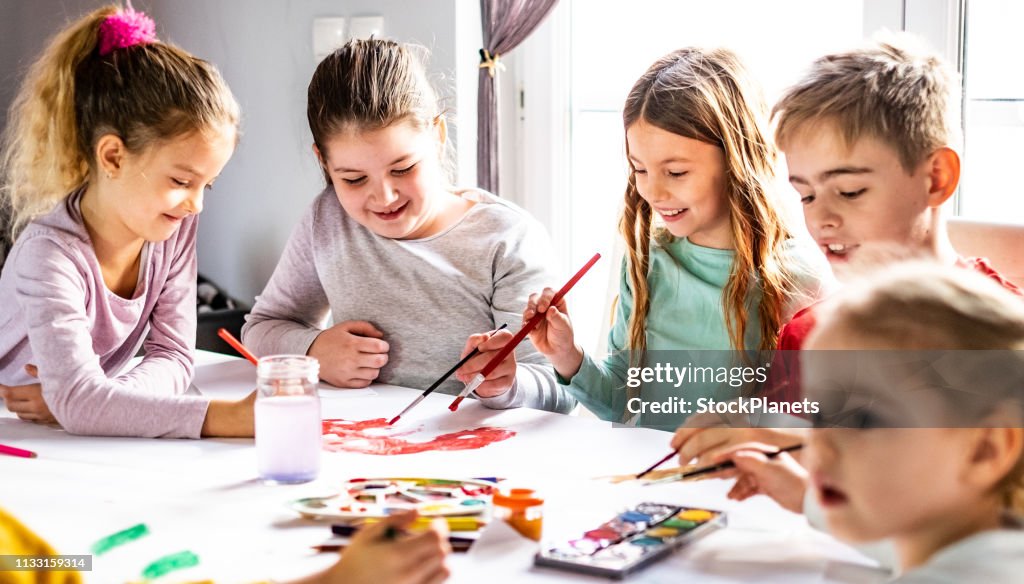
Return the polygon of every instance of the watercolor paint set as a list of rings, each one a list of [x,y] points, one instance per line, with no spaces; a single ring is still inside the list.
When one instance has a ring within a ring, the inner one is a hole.
[[[358,478],[344,482],[338,494],[322,497],[310,497],[292,501],[288,507],[307,517],[319,519],[344,520],[356,520],[384,517],[396,511],[415,510],[423,517],[458,516],[489,516],[495,484],[484,480],[468,479],[386,477],[382,478]]]
[[[645,502],[623,512],[596,528],[588,531],[580,538],[555,545],[546,544],[535,557],[535,565],[544,566],[620,579],[667,556],[677,549],[727,525],[725,512],[658,503]]]

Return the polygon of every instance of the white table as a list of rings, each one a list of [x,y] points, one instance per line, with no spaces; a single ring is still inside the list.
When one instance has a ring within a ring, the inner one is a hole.
[[[487,425],[516,430],[516,437],[475,450],[384,456],[324,452],[320,479],[303,485],[269,487],[257,481],[252,440],[164,440],[70,436],[59,430],[19,421],[0,407],[0,442],[37,451],[37,460],[0,456],[0,505],[16,515],[65,554],[86,554],[97,539],[139,523],[146,523],[151,534],[96,558],[86,581],[107,583],[140,579],[142,569],[157,557],[189,549],[200,557],[199,566],[172,573],[164,581],[212,578],[225,582],[297,576],[332,563],[332,554],[312,554],[308,547],[329,537],[327,524],[302,519],[284,506],[295,498],[333,492],[331,486],[356,476],[505,476],[510,484],[538,489],[545,498],[545,536],[576,536],[608,519],[624,505],[649,500],[728,510],[730,526],[631,578],[642,582],[832,582],[837,562],[864,563],[863,557],[761,496],[738,505],[724,498],[729,482],[714,480],[649,487],[627,484],[613,485],[593,477],[634,472],[666,453],[668,434],[652,430],[612,428],[610,423],[526,409],[495,411],[469,400],[454,414],[446,410],[452,396],[432,395],[400,423],[423,428],[423,440],[434,434]],[[605,581],[599,578],[533,567],[530,549],[488,558],[486,551],[452,555],[449,562],[455,582]],[[377,385],[370,391],[321,390],[324,417],[357,420],[393,416],[417,394],[413,389]],[[213,397],[242,397],[254,386],[255,368],[242,360],[200,353],[196,385]]]

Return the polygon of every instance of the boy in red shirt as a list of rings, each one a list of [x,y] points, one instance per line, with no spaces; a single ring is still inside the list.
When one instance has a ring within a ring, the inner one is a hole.
[[[908,36],[902,36],[862,48],[817,58],[803,78],[786,90],[773,109],[776,142],[786,157],[790,181],[801,197],[807,228],[841,281],[857,277],[858,266],[886,260],[878,251],[895,250],[899,256],[931,257],[946,265],[958,266],[985,274],[1019,295],[1022,291],[1001,276],[982,258],[959,257],[948,237],[944,206],[956,190],[960,175],[960,158],[954,147],[958,140],[956,76],[941,57],[918,50]],[[759,428],[712,428],[688,427],[678,429],[671,443],[683,465],[696,458],[703,463],[740,442],[757,441],[784,446],[800,441],[800,431]],[[802,398],[797,352],[815,325],[815,304],[797,313],[783,328],[765,395],[772,401],[794,401]],[[717,426],[721,421],[695,415],[687,424]]]

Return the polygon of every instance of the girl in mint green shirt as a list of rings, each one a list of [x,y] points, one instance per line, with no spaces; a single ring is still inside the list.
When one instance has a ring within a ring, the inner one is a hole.
[[[782,323],[820,294],[821,276],[830,272],[815,247],[796,242],[771,197],[777,153],[766,134],[766,105],[736,55],[725,49],[686,48],[670,53],[653,64],[635,84],[626,101],[623,115],[630,172],[620,226],[627,248],[615,322],[609,338],[609,357],[599,362],[589,356],[576,344],[564,300],[552,306],[553,289],[532,295],[522,318],[546,311],[547,317],[530,335],[532,343],[553,363],[560,380],[573,396],[600,417],[674,431],[688,415],[678,400],[689,402],[691,413],[700,399],[731,400],[752,389],[758,379],[747,382],[642,382],[637,368],[669,363],[678,368],[690,365],[717,369],[759,364],[734,351],[773,351]],[[651,404],[675,400],[675,410],[656,412]]]

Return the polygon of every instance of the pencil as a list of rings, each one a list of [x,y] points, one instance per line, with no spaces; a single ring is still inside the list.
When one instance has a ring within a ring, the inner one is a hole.
[[[475,347],[470,353],[463,358],[437,380],[395,417],[389,421],[388,425],[393,425],[404,415],[410,411],[438,387],[469,360],[479,353],[479,348]],[[506,328],[508,323],[504,323],[494,331],[491,335]]]
[[[447,523],[449,530],[454,531],[475,531],[480,529],[486,525],[486,521],[483,521],[476,517],[456,516],[449,516],[445,517],[438,517]],[[419,516],[408,526],[411,528],[429,528],[436,517],[429,517]],[[374,518],[366,518],[358,524],[365,525],[377,523],[382,519]],[[332,531],[337,527],[342,530],[350,526],[344,525],[332,526]]]
[[[448,540],[453,552],[465,552],[469,550],[475,540],[456,538],[450,536]],[[318,552],[322,552],[343,551],[348,547],[349,543],[331,543],[330,542],[312,546],[312,549]]]
[[[679,473],[645,483],[645,486],[680,481],[708,474],[730,469],[735,467],[734,461],[729,460],[718,464]],[[768,458],[774,458],[784,452],[792,452],[802,448],[804,444],[797,444],[782,448],[764,455]]]
[[[468,395],[482,384],[486,378],[516,347],[546,316],[546,313],[537,312],[520,330],[486,366],[465,387],[448,408],[453,412],[457,410],[459,405]],[[551,305],[556,305],[601,257],[601,253],[597,253],[552,297]]]
[[[258,365],[258,359],[238,340],[228,331],[224,328],[220,328],[218,331],[218,335],[241,355],[255,365]]]
[[[5,454],[18,457],[27,458],[36,458],[37,454],[35,452],[1,444],[0,445],[0,454]]]

